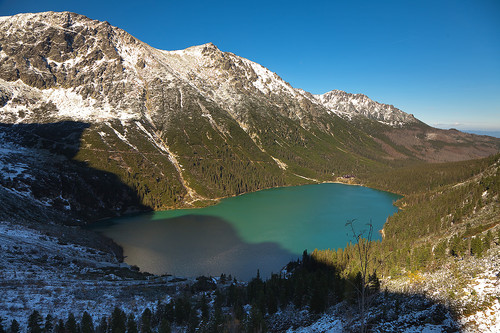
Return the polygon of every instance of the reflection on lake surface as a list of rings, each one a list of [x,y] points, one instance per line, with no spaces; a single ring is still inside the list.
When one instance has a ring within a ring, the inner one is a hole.
[[[254,276],[259,268],[262,276],[268,276],[272,272],[277,272],[291,260],[295,260],[306,250],[344,247],[351,238],[345,224],[347,220],[356,219],[360,229],[371,221],[376,231],[381,229],[387,217],[397,210],[392,203],[400,197],[391,193],[361,187],[337,184],[319,184],[266,190],[222,200],[218,205],[200,209],[190,209],[156,212],[114,219],[100,223],[93,228],[111,238],[123,247],[127,263],[139,266],[141,270],[159,274],[169,273],[179,276],[189,276],[231,274],[239,279],[247,280]],[[381,238],[376,232],[374,238]]]

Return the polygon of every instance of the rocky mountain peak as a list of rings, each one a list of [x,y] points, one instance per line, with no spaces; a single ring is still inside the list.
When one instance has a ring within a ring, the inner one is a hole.
[[[142,110],[133,93],[131,98],[124,97],[127,90],[143,93],[134,82],[135,73],[124,69],[132,66],[126,61],[132,59],[127,52],[132,49],[140,50],[139,41],[124,31],[112,26],[107,22],[92,20],[82,15],[68,12],[45,12],[36,14],[21,14],[0,19],[0,90],[3,96],[10,96],[9,100],[3,97],[3,104],[7,104],[0,116],[0,120],[8,122],[40,122],[42,117],[46,121],[69,117],[73,119],[86,120],[108,118],[128,118]]]
[[[202,52],[205,53],[221,52],[219,48],[211,42],[198,46],[201,47],[202,47]]]
[[[155,89],[148,82],[162,82],[172,89],[181,91],[194,90],[203,97],[225,107],[235,116],[243,100],[258,100],[260,104],[271,97],[280,110],[294,119],[305,117],[304,108],[308,110],[325,108],[329,111],[350,119],[354,116],[364,116],[393,126],[416,121],[413,117],[390,105],[376,103],[364,95],[334,90],[325,94],[314,96],[302,90],[293,88],[275,73],[256,63],[229,52],[224,52],[211,42],[177,51],[163,51],[155,49],[139,41],[124,31],[109,24],[69,12],[45,12],[34,14],[21,14],[0,19],[0,79],[6,82],[20,81],[27,86],[40,90],[29,92],[38,96],[22,103],[27,106],[30,100],[44,99],[48,103],[47,97],[40,98],[39,94],[48,95],[46,89],[56,89],[60,99],[50,94],[51,101],[58,108],[75,109],[90,108],[101,110],[90,114],[103,115],[103,110],[110,110],[108,114],[121,119],[123,114],[141,114],[147,107],[145,97],[147,87]],[[3,86],[0,80],[1,101],[5,106],[11,98],[22,97],[10,87]],[[156,104],[151,97],[148,105]],[[76,104],[67,101],[79,101]]]
[[[170,51],[166,51],[169,52],[179,54],[185,54],[185,53],[193,55],[204,56],[208,56],[212,54],[223,54],[223,53],[216,45],[211,42],[209,42],[204,44],[192,46],[182,50]]]
[[[314,95],[317,101],[318,101],[329,110],[345,118],[352,119],[352,117],[364,117],[378,121],[393,126],[401,126],[405,124],[409,124],[419,122],[413,115],[404,112],[392,105],[380,103],[372,100],[364,94],[354,94],[339,90],[333,90],[321,95]]]

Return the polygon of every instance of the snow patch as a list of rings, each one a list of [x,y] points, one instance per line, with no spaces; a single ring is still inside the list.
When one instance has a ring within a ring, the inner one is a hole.
[[[272,156],[271,157],[278,165],[282,170],[286,170],[288,167],[288,165],[280,160]]]
[[[52,88],[50,89],[42,90],[43,95],[47,101],[50,101],[55,104],[58,110],[58,115],[62,117],[68,117],[75,119],[98,121],[113,119],[131,120],[137,118],[135,113],[122,111],[118,113],[113,110],[111,106],[107,103],[99,107],[97,99],[91,98],[83,99],[83,97],[72,89],[56,88]]]
[[[292,174],[300,178],[311,181],[319,183],[321,182],[319,180],[307,177],[294,173]]]
[[[242,58],[243,61],[250,66],[257,75],[258,79],[252,83],[258,89],[265,94],[272,92],[274,93],[278,93],[283,91],[293,96],[297,96],[297,93],[294,88],[293,88],[279,77],[277,74],[269,70],[261,65],[251,61],[247,59]]]
[[[12,180],[20,175],[26,176],[23,173],[27,170],[27,166],[23,164],[19,163],[12,164],[8,165],[4,164],[0,161],[0,174],[4,179],[8,179]]]
[[[2,283],[0,309],[0,317],[8,324],[15,318],[20,324],[22,332],[26,326],[28,317],[34,309],[38,310],[44,318],[48,313],[54,317],[65,319],[69,313],[80,314],[87,310],[96,323],[102,316],[109,316],[113,308],[117,305],[127,312],[141,313],[146,308],[154,309],[159,299],[167,303],[172,298],[165,293],[159,294],[158,290],[167,283],[167,277],[156,277],[146,280],[136,280],[120,277],[112,272],[122,269],[127,269],[128,265],[120,263],[110,254],[80,245],[62,243],[58,239],[20,225],[15,225],[5,221],[0,221],[0,249],[3,253],[0,257],[0,279]],[[150,288],[150,294],[141,292],[133,293],[129,290],[144,290]]]
[[[128,141],[128,139],[114,128],[109,123],[106,125],[112,129],[115,134],[121,141],[125,143],[133,149],[137,151],[139,151],[139,149]],[[103,132],[99,132],[100,136],[103,137],[101,134]]]
[[[321,333],[325,332],[334,333],[340,333],[344,332],[343,327],[341,320],[333,316],[325,314],[320,319],[309,326],[293,329],[291,328],[286,331],[288,333],[316,333],[314,332]]]

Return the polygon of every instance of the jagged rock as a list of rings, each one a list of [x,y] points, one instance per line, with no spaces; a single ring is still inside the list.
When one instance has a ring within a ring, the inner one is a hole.
[[[394,126],[401,126],[408,124],[416,123],[417,119],[412,115],[404,112],[396,108],[392,105],[383,104],[374,101],[362,94],[353,94],[338,90],[333,90],[322,95],[316,95],[315,97],[328,109],[342,116],[350,118],[354,116],[360,116],[375,120]]]

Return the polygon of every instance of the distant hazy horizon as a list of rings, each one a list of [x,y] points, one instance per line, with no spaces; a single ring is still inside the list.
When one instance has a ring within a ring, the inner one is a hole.
[[[457,125],[459,126],[448,124],[427,124],[436,128],[447,130],[451,129],[455,129],[460,131],[462,132],[480,135],[485,135],[500,138],[500,128],[464,128],[463,126]]]
[[[493,131],[483,130],[471,130],[463,129],[465,130],[460,130],[467,133],[482,135],[486,135],[494,137],[500,138],[500,130]]]

